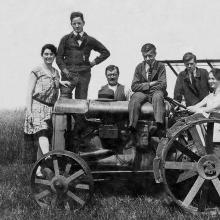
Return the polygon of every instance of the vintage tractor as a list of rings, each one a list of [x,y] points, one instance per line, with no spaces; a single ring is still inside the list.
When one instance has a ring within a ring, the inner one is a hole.
[[[109,101],[87,100],[59,99],[54,107],[52,150],[35,163],[31,176],[31,187],[34,198],[41,207],[57,206],[63,208],[76,210],[85,206],[92,197],[94,181],[109,180],[112,176],[116,176],[125,178],[139,175],[143,176],[153,173],[156,182],[164,184],[168,197],[181,207],[188,211],[214,214],[219,213],[220,199],[220,137],[220,114],[214,113],[207,115],[200,114],[190,115],[184,106],[170,98],[166,98],[165,128],[166,136],[160,139],[152,134],[155,124],[152,105],[148,102],[141,107],[141,116],[138,122],[137,131],[138,141],[133,147],[128,144],[130,140],[128,125],[128,101]],[[36,171],[40,166],[43,176],[37,176]],[[181,106],[183,110],[176,110]]]

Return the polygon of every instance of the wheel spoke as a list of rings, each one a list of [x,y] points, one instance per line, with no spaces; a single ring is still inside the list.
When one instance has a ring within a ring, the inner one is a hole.
[[[38,200],[39,200],[46,196],[50,194],[50,191],[49,190],[45,190],[35,195],[35,199]]]
[[[194,162],[180,162],[170,161],[166,161],[165,164],[165,169],[171,169],[186,170],[192,170],[196,171],[197,169],[196,167],[196,163]]]
[[[217,191],[219,196],[220,196],[220,182],[218,178],[218,177],[214,179],[213,178],[212,182],[215,187],[216,191]]]
[[[69,192],[68,190],[67,195],[77,202],[78,203],[83,206],[85,203],[85,201],[81,199],[81,198],[77,196],[73,193],[70,191]]]
[[[69,163],[66,165],[65,172],[66,175],[70,173],[69,172],[71,168],[71,164]]]
[[[199,154],[200,155],[205,155],[206,153],[205,146],[204,148],[205,144],[204,137],[203,135],[201,126],[204,126],[202,125],[198,125],[194,126],[190,128],[189,127],[189,131],[194,141],[194,143],[196,147]]]
[[[207,123],[207,127],[206,138],[206,145],[207,153],[211,154],[212,152],[213,154],[213,146],[214,148],[213,141],[213,136],[214,126],[214,122],[209,122],[211,123]]]
[[[183,205],[187,207],[189,206],[195,197],[201,187],[205,180],[202,177],[198,176],[198,177],[194,184],[185,198],[183,202]]]
[[[199,202],[198,209],[199,212],[203,212],[205,210],[207,202],[207,198],[209,186],[209,182],[206,180],[204,183],[200,193],[200,198]]]
[[[51,185],[51,181],[50,181],[43,179],[37,179],[39,178],[35,179],[35,183],[38,184],[39,184],[50,186]]]
[[[198,173],[194,171],[188,170],[186,171],[185,171],[179,175],[179,176],[176,183],[179,183],[189,179],[195,176],[196,175],[198,175]]]
[[[82,169],[78,171],[73,174],[67,178],[67,183],[68,183],[75,179],[84,174],[84,172]]]
[[[173,141],[175,142],[173,143],[176,148],[177,149],[182,152],[182,153],[186,155],[195,161],[198,161],[200,158],[200,156],[199,156],[186,147],[184,145],[177,141]]]
[[[80,189],[89,190],[90,186],[89,188],[89,185],[85,184],[77,184],[75,187],[75,188]]]
[[[59,171],[58,162],[56,158],[55,160],[54,158],[53,163],[54,168],[55,176],[58,176],[59,175]]]

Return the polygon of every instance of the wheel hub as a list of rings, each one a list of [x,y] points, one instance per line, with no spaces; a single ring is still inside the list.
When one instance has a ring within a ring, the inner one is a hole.
[[[205,179],[209,180],[214,179],[218,177],[220,173],[220,160],[214,155],[206,155],[202,157],[201,157],[199,161],[198,162],[197,167],[199,175]]]
[[[67,185],[64,177],[60,176],[57,177],[56,176],[53,180],[52,178],[52,182],[51,187],[54,192],[64,193],[67,192],[68,188],[68,185]]]

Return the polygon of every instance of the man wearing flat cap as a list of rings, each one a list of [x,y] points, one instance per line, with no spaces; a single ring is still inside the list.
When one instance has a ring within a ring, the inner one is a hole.
[[[132,140],[134,143],[136,135],[136,127],[138,120],[140,112],[141,107],[145,102],[149,102],[153,104],[154,117],[157,125],[157,129],[156,131],[158,136],[162,137],[163,134],[164,118],[165,111],[164,96],[167,92],[166,91],[167,84],[166,77],[166,72],[164,64],[155,60],[156,54],[156,48],[152,43],[147,43],[142,46],[141,51],[144,61],[138,64],[135,71],[132,83],[131,88],[134,93],[131,97],[128,108],[129,112],[129,127],[131,132]]]

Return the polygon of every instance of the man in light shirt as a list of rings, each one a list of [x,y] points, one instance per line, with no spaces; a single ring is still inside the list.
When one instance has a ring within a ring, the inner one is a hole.
[[[185,67],[186,67],[184,71],[180,72],[177,78],[175,87],[174,92],[174,99],[178,101],[179,102],[181,102],[184,97],[186,103],[186,107],[187,106],[195,105],[208,95],[211,89],[208,82],[208,73],[206,69],[198,68],[196,62],[196,57],[193,53],[189,52],[188,52],[183,55],[183,60]]]
[[[105,74],[108,82],[109,83],[103,86],[102,86],[98,93],[98,95],[99,99],[102,94],[108,93],[109,90],[112,90],[114,93],[114,100],[121,101],[125,101],[130,99],[131,91],[125,86],[119,83],[118,84],[119,74],[119,68],[116,66],[114,65],[110,65],[106,67]]]

